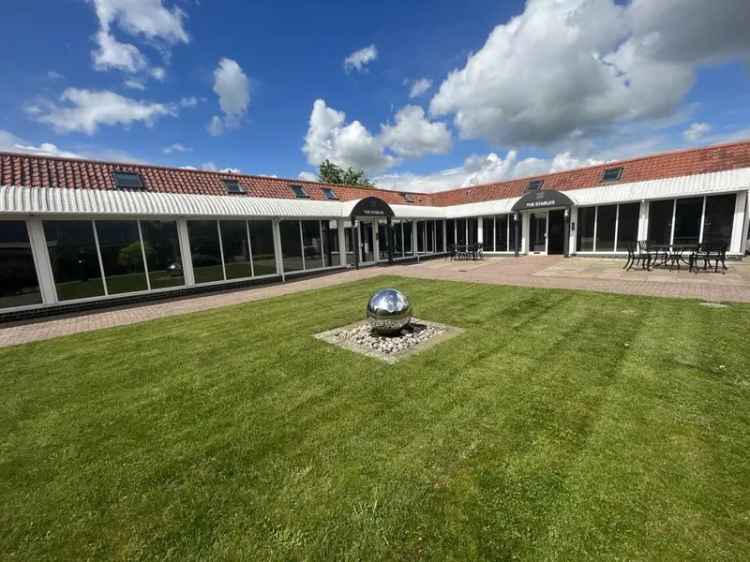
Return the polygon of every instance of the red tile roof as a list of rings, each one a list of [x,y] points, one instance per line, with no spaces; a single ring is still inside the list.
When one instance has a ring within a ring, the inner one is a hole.
[[[475,186],[442,192],[434,195],[433,201],[436,206],[445,206],[520,196],[526,189],[530,180],[535,179],[544,180],[542,189],[547,190],[566,191],[621,183],[660,179],[714,172],[739,168],[750,167],[750,140],[736,143],[668,152],[566,171]],[[605,169],[623,167],[621,178],[616,182],[602,182],[602,175]]]
[[[112,172],[116,170],[135,172],[142,175],[147,191],[193,194],[227,195],[223,179],[236,179],[246,192],[232,197],[245,196],[277,198],[295,198],[289,185],[303,185],[312,199],[325,200],[324,188],[332,188],[340,200],[345,201],[374,195],[392,204],[404,204],[445,206],[519,196],[524,192],[530,179],[544,179],[544,190],[569,190],[606,185],[600,180],[606,168],[624,167],[620,183],[666,178],[750,167],[750,140],[725,145],[676,151],[615,162],[568,171],[457,189],[434,194],[413,193],[413,202],[408,204],[401,192],[367,187],[333,185],[314,182],[219,172],[200,171],[147,165],[80,160],[11,153],[0,153],[0,185],[110,190],[115,189]]]

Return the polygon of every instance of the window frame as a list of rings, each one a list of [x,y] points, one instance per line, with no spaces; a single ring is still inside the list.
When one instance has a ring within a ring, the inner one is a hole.
[[[296,199],[310,199],[311,197],[307,192],[302,185],[296,184],[290,184],[289,186]]]
[[[619,181],[622,177],[624,170],[624,166],[615,167],[605,168],[602,173],[601,182],[605,182],[607,183]],[[615,177],[607,177],[608,173],[609,174],[613,172],[615,173]]]
[[[544,183],[544,179],[535,179],[529,181],[527,185],[526,192],[538,192],[542,190]]]
[[[322,189],[324,196],[326,200],[339,200],[339,198],[333,188],[327,187],[323,187]]]
[[[240,185],[239,180],[235,179],[227,178],[222,178],[227,194],[245,194],[246,190]]]

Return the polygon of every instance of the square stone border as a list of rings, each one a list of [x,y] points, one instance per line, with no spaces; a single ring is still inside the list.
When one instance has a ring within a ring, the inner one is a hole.
[[[422,352],[463,333],[465,329],[449,325],[414,318],[411,323],[424,325],[442,329],[443,332],[428,340],[420,343],[410,349],[391,354],[383,354],[349,340],[343,341],[336,340],[336,334],[343,330],[351,330],[368,323],[367,319],[315,334],[313,337],[339,348],[344,349],[379,360],[391,365],[411,356]]]

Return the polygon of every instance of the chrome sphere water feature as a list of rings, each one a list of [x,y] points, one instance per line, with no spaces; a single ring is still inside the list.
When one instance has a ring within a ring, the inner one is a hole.
[[[397,290],[392,288],[386,288],[380,290],[373,294],[368,303],[367,308],[367,315],[371,326],[374,332],[384,335],[389,335],[396,334],[411,322],[412,318],[412,307],[408,299],[404,294]]]

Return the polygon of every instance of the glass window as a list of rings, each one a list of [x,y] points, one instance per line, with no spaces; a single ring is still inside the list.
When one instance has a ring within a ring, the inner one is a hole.
[[[478,219],[474,218],[470,218],[468,221],[468,244],[476,244],[478,240]]]
[[[595,212],[595,207],[582,207],[578,209],[577,230],[577,251],[593,251]]]
[[[436,235],[436,252],[445,252],[444,243],[444,232],[443,234],[444,226],[444,221],[440,220],[435,222],[436,226],[435,237]]]
[[[97,254],[92,221],[45,221],[44,226],[50,259],[59,300],[60,301],[105,295]]]
[[[326,199],[329,200],[336,200],[339,198],[338,197],[333,189],[329,188],[323,188],[323,192]]]
[[[456,244],[456,227],[455,220],[451,219],[446,220],[446,241],[449,248]]]
[[[224,280],[217,226],[217,221],[188,221],[188,228],[191,251],[192,264],[196,284]]]
[[[703,242],[709,244],[723,243],[730,244],[733,225],[736,197],[735,193],[726,195],[712,196],[706,198],[706,205],[704,223]]]
[[[628,204],[621,204],[619,207],[619,216],[617,246],[617,251],[623,252],[627,250],[628,246],[635,246],[638,239],[638,228],[640,207],[640,203],[632,203]]]
[[[355,231],[350,222],[347,221],[345,224],[345,240],[346,262],[349,266],[354,264],[354,254],[353,249],[355,245],[354,239]]]
[[[596,235],[596,252],[603,252],[614,251],[615,247],[615,230],[617,215],[617,205],[598,206],[598,213]]]
[[[662,200],[660,201],[654,201],[650,202],[648,233],[648,241],[653,244],[662,245],[670,245],[674,200]]]
[[[301,221],[303,237],[305,261],[305,269],[317,269],[323,267],[323,248],[320,227],[320,221]]]
[[[326,221],[322,221],[324,249],[324,257],[325,265],[329,267],[340,265],[339,257],[338,224],[336,220],[330,220]]]
[[[435,253],[435,221],[431,220],[426,222],[426,239],[427,249],[426,247],[428,253]]]
[[[414,253],[413,248],[413,244],[412,233],[413,223],[407,221],[403,223],[404,255],[411,255]]]
[[[27,229],[25,222],[21,221],[0,221],[0,308],[7,308],[41,303],[42,301]]]
[[[388,259],[388,233],[389,231],[387,223],[383,222],[378,222],[378,239],[379,257],[380,261]]]
[[[512,215],[507,215],[509,224],[509,232],[508,237],[509,247],[509,251],[515,252],[516,248],[516,224],[519,228],[519,236],[520,234],[521,221],[522,219],[519,213],[516,220],[513,219]]]
[[[141,244],[136,221],[95,221],[96,226],[102,262],[109,294],[116,294],[147,290],[147,284]]]
[[[303,263],[302,250],[299,221],[281,221],[280,225],[281,241],[284,271],[289,272],[304,270]]]
[[[118,189],[143,189],[144,187],[143,179],[138,173],[121,171],[116,171],[112,173],[115,181],[115,184]]]
[[[418,253],[425,253],[425,221],[421,221],[415,223],[417,230],[417,249]]]
[[[500,252],[509,251],[508,244],[508,215],[504,215],[495,217],[496,224],[495,237],[495,251]]]
[[[302,186],[297,185],[293,185],[291,186],[290,186],[296,198],[302,198],[306,199],[311,197],[309,195]]]
[[[239,181],[235,179],[222,179],[228,193],[233,194],[241,193],[245,193],[245,191],[239,183]]]
[[[247,225],[246,221],[231,220],[229,221],[220,221],[222,246],[223,252],[225,270],[227,279],[236,279],[252,277],[251,258],[247,232]]]
[[[456,222],[456,243],[461,246],[465,246],[467,244],[466,231],[466,219],[457,219]]]
[[[622,176],[623,171],[623,167],[616,168],[611,168],[607,169],[603,172],[602,179],[603,182],[611,181],[615,181],[619,180]]]
[[[277,273],[276,266],[273,236],[273,229],[271,221],[249,221],[249,225],[253,265],[253,272],[255,276],[270,275]]]
[[[697,244],[699,241],[699,236],[702,212],[703,212],[703,196],[697,198],[677,199],[675,217],[674,244]]]
[[[393,252],[394,258],[398,258],[403,257],[403,227],[402,223],[398,222],[393,224],[393,232],[394,248]]]
[[[141,221],[141,230],[147,262],[149,279],[152,289],[154,289],[184,285],[184,279],[177,230],[176,221]]]
[[[495,235],[494,231],[495,227],[495,222],[493,217],[484,217],[483,222],[483,250],[491,252],[496,250],[494,248]]]

